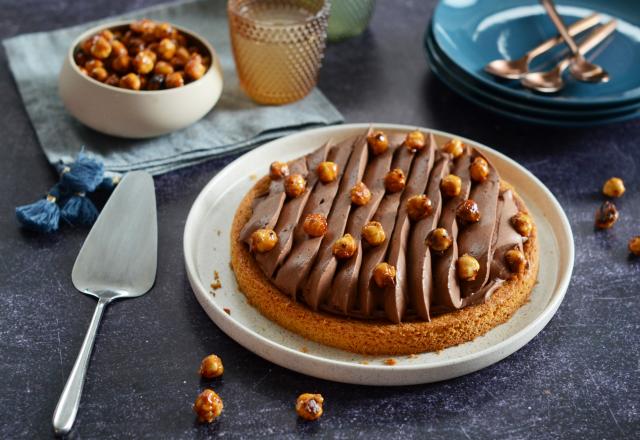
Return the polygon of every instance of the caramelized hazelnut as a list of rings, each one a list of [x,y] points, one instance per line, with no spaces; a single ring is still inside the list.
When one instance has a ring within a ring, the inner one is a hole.
[[[102,67],[96,67],[90,71],[89,72],[90,76],[98,81],[102,82],[106,80],[108,76],[108,74],[106,70]]]
[[[199,373],[202,377],[207,378],[213,378],[221,376],[224,371],[224,369],[221,358],[214,354],[212,354],[205,357],[201,362]]]
[[[382,131],[375,131],[367,137],[367,142],[369,147],[375,156],[383,153],[387,150],[389,146],[389,142],[386,134]]]
[[[128,51],[130,55],[136,55],[144,50],[145,50],[145,41],[140,38],[131,38],[126,44]]]
[[[405,147],[409,149],[410,151],[414,152],[422,150],[426,144],[425,135],[420,131],[416,130],[407,134],[404,143]]]
[[[105,81],[105,84],[117,87],[119,86],[120,78],[115,74],[110,74]]]
[[[425,244],[431,249],[437,252],[441,252],[445,251],[452,245],[453,241],[448,231],[444,228],[436,228],[430,232],[427,236],[425,240]]]
[[[251,234],[250,241],[250,250],[255,251],[261,253],[267,252],[273,249],[276,245],[278,241],[278,237],[275,231],[271,229],[258,229]]]
[[[456,263],[456,267],[457,273],[459,278],[465,281],[472,281],[476,279],[480,269],[480,265],[478,261],[472,256],[468,254],[465,254],[459,258]]]
[[[419,195],[415,195],[411,197],[407,201],[407,213],[411,221],[417,221],[424,218],[428,216],[432,213],[433,209],[432,203],[429,197],[424,194]]]
[[[528,237],[532,234],[533,226],[531,219],[529,215],[523,212],[519,212],[511,217],[510,221],[515,230],[523,237]]]
[[[355,253],[357,249],[357,244],[354,238],[350,234],[346,234],[334,242],[332,250],[334,256],[339,259],[346,259],[352,257]]]
[[[194,59],[190,59],[185,66],[185,74],[192,80],[196,80],[201,78],[205,74],[206,70],[205,66],[203,65],[201,61]]]
[[[367,204],[370,200],[372,196],[371,192],[366,185],[362,182],[358,182],[352,188],[350,192],[350,196],[352,203],[359,206],[363,206]]]
[[[84,66],[90,59],[88,55],[83,51],[79,50],[74,53],[74,60],[78,66]]]
[[[109,42],[110,42],[114,39],[114,35],[112,31],[108,29],[106,29],[101,32],[100,32],[99,36],[103,37],[103,38]]]
[[[130,70],[131,62],[131,58],[126,54],[117,56],[112,62],[111,66],[115,71],[121,73],[125,73]]]
[[[166,22],[164,22],[156,25],[154,29],[154,34],[155,38],[160,39],[166,39],[170,38],[174,35],[175,31],[171,24]]]
[[[141,86],[141,81],[139,76],[134,73],[129,73],[122,77],[120,81],[120,87],[133,90],[140,90]]]
[[[404,172],[401,169],[397,168],[392,170],[387,173],[384,179],[384,183],[385,187],[388,192],[395,193],[403,190],[406,184],[406,180]]]
[[[362,227],[361,234],[363,238],[369,245],[376,246],[381,244],[385,241],[386,237],[385,232],[381,223],[377,221],[369,221]]]
[[[117,40],[112,40],[111,43],[112,51],[111,55],[116,57],[122,55],[127,55],[128,53],[127,49],[123,43],[121,41]]]
[[[481,217],[481,213],[477,204],[474,200],[468,199],[459,204],[456,210],[456,215],[459,220],[463,223],[474,223],[479,221]]]
[[[212,423],[217,417],[219,417],[223,409],[223,403],[220,397],[212,389],[205,389],[197,398],[193,407],[194,410],[200,422]]]
[[[443,151],[452,155],[454,159],[456,159],[461,156],[464,152],[464,145],[460,139],[455,138],[448,141],[442,148]]]
[[[476,157],[471,164],[469,168],[470,176],[472,180],[478,183],[481,183],[487,180],[490,172],[489,166],[487,162],[484,158],[480,157]]]
[[[504,256],[505,261],[510,271],[516,276],[524,274],[526,270],[527,266],[527,262],[525,256],[519,249],[515,248],[506,252]]]
[[[328,161],[325,161],[320,163],[317,167],[316,171],[319,179],[323,183],[329,183],[335,181],[337,178],[338,172],[338,168],[336,163]]]
[[[108,58],[112,51],[111,44],[103,37],[98,37],[93,43],[90,50],[91,55],[99,59],[104,59]]]
[[[133,60],[133,66],[137,73],[142,74],[146,74],[152,71],[154,67],[154,60],[152,54],[153,52],[145,50],[136,55],[136,56]]]
[[[166,76],[167,75],[174,72],[173,66],[169,63],[165,61],[158,61],[155,65],[154,69],[154,73],[157,74]]]
[[[327,220],[325,216],[321,214],[315,213],[317,214],[308,214],[305,219],[303,223],[303,229],[306,234],[312,237],[321,237],[327,232],[328,226]]]
[[[600,229],[607,229],[612,227],[619,218],[619,214],[616,207],[613,203],[609,201],[605,201],[596,212],[595,219],[595,226]]]
[[[612,177],[606,181],[603,187],[602,191],[605,196],[610,197],[620,197],[624,194],[625,188],[623,180],[617,177]]]
[[[459,195],[461,191],[461,187],[462,183],[461,179],[456,175],[450,174],[441,179],[440,187],[443,194],[447,197],[455,197]]]
[[[640,256],[640,236],[635,236],[629,240],[628,245],[629,252],[636,256]]]
[[[93,35],[83,42],[82,41],[81,48],[82,50],[85,54],[90,55],[91,53],[91,49],[94,43],[99,37],[98,35]]]
[[[395,267],[385,262],[380,262],[382,263],[377,264],[373,272],[373,279],[376,285],[381,288],[394,285],[396,276],[396,271]]]
[[[181,72],[174,72],[172,73],[167,75],[165,79],[165,86],[168,88],[175,88],[184,86],[184,80],[183,76]]]
[[[303,194],[306,188],[306,181],[304,177],[300,174],[295,173],[286,177],[284,183],[285,191],[287,195],[292,198],[298,197]]]
[[[104,67],[104,63],[100,60],[94,59],[87,61],[84,66],[89,72],[95,68],[100,67]]]
[[[323,405],[324,399],[322,395],[318,394],[303,393],[297,398],[296,405],[296,413],[302,418],[309,421],[313,421],[319,419],[323,413]]]
[[[152,20],[144,18],[136,21],[130,24],[130,29],[137,33],[142,33],[146,34],[153,33],[156,25]]]
[[[289,175],[289,171],[288,164],[285,162],[276,161],[271,163],[270,168],[270,178],[273,180],[277,180],[281,178],[285,177]]]
[[[177,49],[175,42],[167,38],[163,38],[158,44],[157,52],[160,57],[167,61],[172,59],[175,56]]]
[[[171,64],[175,67],[182,67],[186,65],[190,58],[190,55],[187,49],[183,47],[178,47],[178,48],[175,55],[171,60]]]
[[[160,74],[154,74],[148,81],[146,85],[146,89],[149,90],[159,90],[163,88],[165,79],[165,76]]]

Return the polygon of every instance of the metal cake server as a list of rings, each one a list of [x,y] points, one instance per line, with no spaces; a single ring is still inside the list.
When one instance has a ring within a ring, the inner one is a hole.
[[[72,280],[75,287],[85,294],[96,297],[98,301],[93,317],[77,358],[54,412],[53,425],[56,434],[60,435],[68,433],[71,429],[77,413],[90,357],[98,327],[105,308],[112,300],[141,296],[151,289],[155,281],[157,262],[157,222],[155,193],[153,180],[149,174],[140,171],[128,173],[115,189],[85,241],[75,262],[72,273]]]

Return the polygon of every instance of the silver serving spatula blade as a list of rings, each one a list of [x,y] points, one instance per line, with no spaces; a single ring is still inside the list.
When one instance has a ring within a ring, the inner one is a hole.
[[[92,319],[78,356],[53,414],[53,426],[57,435],[68,433],[71,429],[76,416],[93,345],[103,311],[110,302],[116,299],[136,297],[145,294],[154,285],[157,262],[157,222],[155,193],[153,180],[149,174],[138,171],[127,174],[113,192],[85,241],[73,267],[72,278],[74,286],[84,293],[99,299]]]

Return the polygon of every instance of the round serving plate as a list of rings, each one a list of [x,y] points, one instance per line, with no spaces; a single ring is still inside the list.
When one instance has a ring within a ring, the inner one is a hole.
[[[187,274],[196,297],[205,311],[220,329],[241,345],[273,363],[298,372],[324,379],[347,383],[373,385],[402,385],[426,383],[448,379],[476,371],[503,359],[519,349],[541,331],[558,309],[568,286],[574,264],[574,245],[569,222],[557,200],[541,182],[523,167],[499,152],[470,140],[461,138],[484,153],[498,169],[502,177],[514,186],[527,205],[537,224],[540,254],[539,278],[530,300],[508,322],[469,342],[434,353],[425,353],[414,356],[393,356],[397,364],[390,366],[384,363],[391,356],[368,356],[351,353],[318,344],[288,331],[267,319],[248,303],[238,287],[230,265],[230,229],[236,208],[246,193],[268,169],[273,160],[290,160],[313,151],[329,139],[337,141],[362,133],[370,124],[347,124],[308,130],[270,142],[238,158],[215,176],[202,190],[190,210],[184,230],[184,251]],[[414,130],[413,126],[371,123],[375,127],[389,132]],[[455,135],[425,128],[434,133],[440,144]],[[215,273],[221,285],[220,289],[212,290]]]
[[[586,127],[626,121],[640,117],[640,104],[620,107],[615,109],[609,108],[603,111],[588,110],[580,111],[564,111],[558,110],[552,111],[531,105],[527,105],[499,97],[477,89],[471,86],[452,70],[451,66],[446,63],[440,56],[439,52],[426,35],[425,40],[425,51],[430,69],[445,85],[459,95],[477,105],[508,118],[534,124],[564,127]]]
[[[435,42],[431,25],[425,33],[424,42],[426,55],[431,64],[435,64],[437,68],[462,87],[468,92],[493,105],[511,109],[517,112],[539,117],[548,118],[554,121],[559,119],[588,120],[602,120],[606,122],[610,119],[632,114],[637,114],[640,107],[640,101],[620,105],[594,108],[584,107],[551,107],[531,101],[523,101],[504,96],[486,88],[476,82],[444,55]]]
[[[435,40],[439,48],[468,75],[488,89],[512,98],[528,100],[544,105],[565,107],[578,106],[594,107],[618,105],[640,100],[640,9],[635,1],[621,0],[612,0],[605,2],[598,0],[567,0],[558,5],[558,11],[567,25],[596,11],[603,15],[603,20],[618,19],[617,31],[603,45],[589,54],[597,55],[596,62],[605,67],[611,76],[611,81],[605,84],[588,84],[570,80],[561,92],[551,95],[540,95],[521,87],[517,81],[505,81],[496,78],[484,71],[484,66],[492,60],[501,58],[516,59],[541,42],[558,34],[541,5],[529,0],[512,0],[508,2],[465,0],[443,0],[438,5],[433,16],[433,24]],[[532,68],[548,67],[563,54],[562,46],[557,50],[534,59]]]

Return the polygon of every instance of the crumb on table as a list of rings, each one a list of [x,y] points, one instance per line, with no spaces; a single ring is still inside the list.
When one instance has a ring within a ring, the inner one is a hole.
[[[225,308],[227,307],[223,308],[224,312],[228,314],[229,316],[231,313],[231,312],[230,308]]]
[[[256,181],[257,179],[257,175],[255,174],[251,174],[250,176],[249,174],[249,179],[252,181]]]
[[[300,351],[304,353],[308,353],[309,351],[309,350],[306,346],[302,346],[300,349]]]
[[[369,362],[365,360],[358,362],[363,365],[369,365]]]
[[[215,271],[214,269],[214,280],[210,285],[211,289],[214,291],[222,287],[218,271]]]
[[[397,364],[397,362],[395,359],[391,358],[388,358],[390,359],[386,359],[384,362],[385,365],[392,366]]]
[[[410,354],[409,353],[408,358],[413,359],[418,357],[418,355],[416,354]]]

